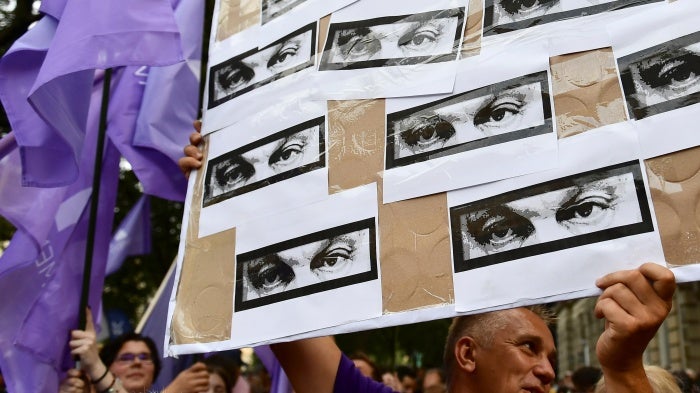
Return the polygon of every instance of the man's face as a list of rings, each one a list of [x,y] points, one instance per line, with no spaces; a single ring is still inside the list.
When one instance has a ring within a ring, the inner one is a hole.
[[[477,391],[493,393],[547,393],[555,377],[553,366],[555,359],[555,346],[553,338],[549,329],[542,319],[527,309],[520,308],[511,310],[503,311],[508,319],[503,328],[497,331],[490,346],[478,346],[475,355],[475,367],[474,376],[479,385]]]
[[[153,382],[154,372],[154,365],[152,359],[152,355],[147,345],[141,341],[126,341],[118,353],[114,361],[110,367],[110,371],[121,381],[124,388],[130,392],[141,392],[148,391]]]

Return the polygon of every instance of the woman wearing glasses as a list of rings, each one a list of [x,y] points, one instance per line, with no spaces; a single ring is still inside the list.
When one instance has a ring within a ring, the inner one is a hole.
[[[67,377],[61,384],[59,393],[81,393],[92,390],[97,393],[140,393],[149,392],[160,370],[160,358],[153,340],[137,333],[127,333],[106,344],[98,354],[96,336],[91,313],[87,311],[87,325],[85,330],[73,330],[69,344],[72,355],[79,357],[82,372],[75,369],[68,370]],[[205,364],[197,363],[181,373],[163,390],[167,392],[197,393],[209,391],[209,373]],[[84,380],[85,376],[89,383]]]

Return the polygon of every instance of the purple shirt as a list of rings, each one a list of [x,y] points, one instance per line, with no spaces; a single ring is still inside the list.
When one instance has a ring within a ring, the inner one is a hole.
[[[395,393],[393,390],[383,384],[361,374],[359,370],[355,366],[352,360],[347,357],[343,354],[339,364],[334,386],[334,393]]]

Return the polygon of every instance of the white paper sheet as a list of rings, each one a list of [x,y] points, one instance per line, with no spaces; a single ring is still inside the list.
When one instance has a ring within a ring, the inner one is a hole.
[[[284,12],[271,15],[265,8],[265,3],[275,3],[271,0],[262,0],[261,19],[262,26],[259,30],[261,45],[270,43],[289,32],[297,29],[312,21],[316,21],[327,15],[332,13],[357,1],[358,0],[288,0],[281,3],[288,3],[288,6],[279,8]]]
[[[203,116],[202,133],[207,134],[233,124],[270,106],[273,102],[277,105],[282,103],[308,100],[315,86],[308,83],[308,78],[314,71],[318,32],[317,22],[313,22],[266,46],[259,46],[256,41],[249,41],[230,46],[222,45],[210,54],[210,59],[204,98],[205,111]]]
[[[700,100],[700,75],[695,71],[700,60],[700,27],[697,16],[700,12],[700,3],[696,2],[679,1],[668,5],[655,12],[646,12],[633,19],[624,20],[608,27],[613,41],[613,50],[616,57],[630,119],[645,120],[663,113],[698,104]],[[642,28],[651,24],[661,26],[673,26],[673,28],[655,29]]]
[[[557,167],[557,142],[555,128],[552,121],[551,89],[548,74],[548,56],[544,45],[529,45],[514,49],[486,48],[480,56],[460,61],[454,93],[449,95],[387,99],[387,136],[383,202],[387,203],[503,179]]]
[[[640,161],[638,144],[635,134],[627,123],[618,123],[562,140],[560,144],[560,168],[448,193],[448,203],[451,212],[456,310],[461,312],[593,288],[596,278],[616,270],[633,268],[646,261],[662,262],[664,258],[650,197],[646,185],[646,174]],[[594,170],[584,178],[578,174]],[[532,186],[547,183],[544,189]],[[516,189],[511,195],[501,195]],[[598,168],[608,168],[604,173]]]
[[[324,102],[308,101],[303,104],[283,107],[277,106],[270,110],[258,114],[210,135],[209,160],[204,167],[206,188],[217,183],[216,171],[228,175],[220,182],[227,182],[228,193],[216,196],[213,192],[205,195],[200,217],[199,236],[202,237],[234,227],[248,220],[275,215],[280,212],[324,199],[328,196],[328,172],[325,153],[327,146],[326,106]],[[230,168],[217,168],[213,163],[230,162]],[[303,141],[295,140],[296,135],[306,136]],[[257,147],[262,141],[268,141],[264,147]],[[248,172],[254,167],[253,173]]]
[[[462,39],[466,14],[466,0],[437,0],[429,3],[418,0],[387,0],[380,2],[362,0],[332,14],[326,43],[317,72],[312,82],[319,87],[316,97],[327,99],[360,99],[445,93],[452,91],[456,69],[455,61],[458,57]]]
[[[666,5],[665,0],[558,0],[526,7],[521,5],[510,13],[505,9],[517,7],[511,0],[486,0],[482,46],[503,45],[512,45],[513,41],[550,40],[552,55],[556,55],[609,46],[610,40],[605,30],[605,26],[622,18],[631,17],[644,9],[651,7],[655,8]]]
[[[375,229],[373,238],[366,239],[363,247],[373,246],[375,278],[370,280],[272,303],[234,313],[232,324],[233,333],[231,343],[236,346],[244,346],[256,342],[374,317],[381,315],[381,284],[378,273],[379,266],[378,237]],[[361,220],[370,219],[376,229],[377,205],[376,183],[333,195],[324,201],[295,210],[291,210],[277,215],[274,220],[266,219],[247,223],[237,228],[237,263],[242,260],[240,255],[271,245],[319,231],[323,231]],[[365,263],[368,261],[355,260],[351,263]],[[334,266],[341,264],[340,259]],[[237,281],[244,278],[237,276]],[[349,246],[334,246],[340,248]],[[235,296],[239,295],[238,289]]]

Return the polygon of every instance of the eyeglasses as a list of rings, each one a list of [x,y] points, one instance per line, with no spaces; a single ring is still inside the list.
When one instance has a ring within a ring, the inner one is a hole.
[[[137,358],[143,363],[152,363],[152,358],[150,353],[141,353],[137,354],[131,353],[123,353],[116,358],[116,361],[120,363],[133,363]]]

